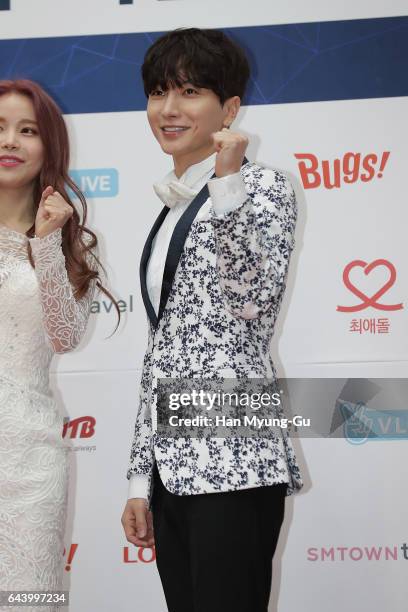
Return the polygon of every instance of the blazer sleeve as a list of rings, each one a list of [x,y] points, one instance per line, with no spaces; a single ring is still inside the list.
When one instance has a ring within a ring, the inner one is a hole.
[[[294,190],[288,178],[282,172],[251,165],[244,170],[245,186],[248,196],[240,206],[223,214],[218,214],[212,209],[210,215],[214,229],[219,280],[226,307],[235,317],[246,319],[255,319],[267,312],[275,301],[279,300],[284,289],[290,258],[294,245],[294,235],[297,217],[297,204]]]
[[[149,476],[145,490],[149,491],[154,462],[153,441],[153,428],[151,410],[152,394],[153,394],[151,374],[153,362],[152,347],[152,336],[151,327],[149,327],[148,347],[145,354],[139,392],[139,401],[131,448],[129,465],[126,478],[130,479],[133,474],[143,474]]]

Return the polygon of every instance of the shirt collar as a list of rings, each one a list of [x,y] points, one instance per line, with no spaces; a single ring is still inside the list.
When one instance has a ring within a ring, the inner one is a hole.
[[[195,186],[201,180],[215,167],[215,161],[217,153],[213,153],[208,157],[201,161],[188,167],[181,177],[177,179],[174,169],[166,175],[162,182],[163,184],[167,184],[173,181],[177,181],[186,185],[191,188]]]

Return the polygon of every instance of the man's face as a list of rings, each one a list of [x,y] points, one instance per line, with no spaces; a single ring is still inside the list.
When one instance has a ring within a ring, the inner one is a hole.
[[[168,154],[172,155],[176,164],[184,168],[203,159],[214,152],[212,134],[221,129],[225,121],[231,114],[228,100],[222,106],[218,97],[212,90],[204,88],[198,88],[190,83],[186,83],[179,87],[174,87],[164,91],[158,87],[150,93],[147,106],[147,113],[150,126],[163,151]],[[232,121],[227,121],[228,125]]]

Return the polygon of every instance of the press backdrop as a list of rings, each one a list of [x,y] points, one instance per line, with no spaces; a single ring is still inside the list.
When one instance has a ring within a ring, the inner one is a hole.
[[[119,523],[127,492],[126,470],[135,416],[141,364],[146,341],[146,318],[139,290],[138,265],[145,238],[161,207],[150,185],[170,170],[172,161],[163,154],[148,129],[140,72],[144,52],[161,32],[183,26],[222,28],[247,49],[254,73],[235,128],[249,136],[248,158],[287,172],[295,187],[299,205],[299,218],[288,286],[271,350],[281,377],[406,377],[408,369],[407,320],[407,201],[406,197],[408,61],[408,5],[406,1],[355,0],[351,3],[291,0],[279,4],[268,0],[167,0],[59,0],[0,0],[0,78],[25,77],[37,80],[58,100],[65,113],[73,144],[72,173],[88,197],[91,224],[100,237],[102,259],[106,263],[110,286],[121,301],[123,313],[119,331],[108,339],[117,322],[110,301],[101,295],[95,302],[86,338],[77,352],[54,360],[53,386],[68,420],[65,435],[72,443],[72,471],[64,575],[71,592],[71,612],[164,612],[165,605],[152,551],[128,546]],[[407,599],[407,423],[390,420],[380,439],[357,445],[346,439],[295,440],[305,480],[304,492],[287,500],[285,522],[274,564],[274,594],[269,609],[284,612],[356,612],[361,610],[403,612]],[[242,555],[246,554],[243,528]]]

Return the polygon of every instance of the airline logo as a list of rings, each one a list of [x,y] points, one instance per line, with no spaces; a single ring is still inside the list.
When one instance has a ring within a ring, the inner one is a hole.
[[[62,438],[69,437],[70,439],[81,438],[89,438],[93,436],[95,432],[96,419],[91,416],[83,416],[78,418],[64,422]]]

